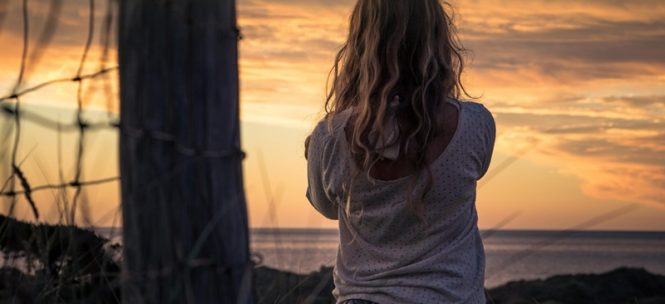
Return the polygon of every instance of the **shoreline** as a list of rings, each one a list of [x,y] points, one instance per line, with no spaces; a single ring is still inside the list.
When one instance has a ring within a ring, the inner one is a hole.
[[[515,280],[486,290],[487,303],[498,304],[531,303],[637,303],[649,304],[665,303],[665,276],[648,272],[641,268],[632,268],[622,267],[607,272],[595,274],[568,274],[552,276],[544,279],[526,280]],[[254,268],[255,294],[257,303],[272,303],[276,298],[285,303],[310,303],[317,304],[330,303],[334,300],[331,293],[333,288],[332,277],[332,267],[322,266],[320,270],[303,275],[264,266]]]

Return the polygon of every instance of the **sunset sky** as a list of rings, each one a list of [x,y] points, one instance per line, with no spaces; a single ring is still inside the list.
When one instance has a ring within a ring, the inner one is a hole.
[[[611,0],[575,1],[462,0],[452,2],[462,41],[469,50],[469,66],[463,79],[471,94],[491,110],[497,122],[497,141],[493,163],[486,181],[480,183],[477,205],[481,230],[494,227],[507,218],[514,218],[502,228],[529,229],[563,229],[572,227],[596,229],[665,230],[665,2],[656,0],[617,1]],[[240,43],[242,144],[248,155],[244,165],[250,223],[254,227],[336,227],[336,223],[319,216],[305,199],[306,177],[303,141],[322,113],[326,78],[335,53],[345,37],[349,15],[354,1],[308,0],[239,0],[238,5],[239,24],[244,38]],[[51,79],[74,76],[86,38],[87,0],[66,1],[54,39],[39,62],[29,62],[26,87]],[[25,122],[19,157],[32,184],[58,183],[57,132]],[[0,37],[0,96],[11,91],[18,74],[22,43],[20,1],[9,0]],[[76,103],[76,84],[67,82],[32,93],[21,99],[25,108],[70,123]],[[88,137],[83,179],[89,180],[117,175],[117,134],[107,130]],[[105,227],[118,222],[118,183],[88,188],[89,218],[80,221]],[[107,100],[103,92],[103,79],[87,82],[85,98],[90,118],[106,119]],[[33,39],[41,33],[50,0],[31,0],[31,35]],[[62,135],[64,173],[66,181],[72,178],[76,133]],[[593,226],[576,226],[609,211],[632,204],[640,206],[629,213]],[[54,193],[46,191],[36,195],[40,207],[52,222],[58,219]],[[99,70],[99,31],[85,71]],[[117,117],[117,72],[108,77],[114,92],[110,108]],[[96,30],[100,29],[106,1],[98,1]],[[30,219],[29,210],[21,200],[17,215]],[[4,130],[12,123],[0,115],[0,136],[6,136]],[[10,165],[3,159],[0,177],[5,181]],[[115,65],[115,43],[108,64]],[[9,142],[0,142],[6,151]],[[3,211],[8,203],[1,199]]]

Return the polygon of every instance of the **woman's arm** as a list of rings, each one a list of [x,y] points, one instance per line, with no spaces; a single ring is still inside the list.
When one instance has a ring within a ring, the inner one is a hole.
[[[489,168],[491,161],[493,153],[495,143],[496,133],[496,125],[493,116],[489,110],[484,107],[483,108],[486,115],[485,127],[483,139],[484,140],[485,152],[482,168],[481,174],[479,179],[483,177],[487,172]]]
[[[309,201],[316,210],[328,219],[338,219],[338,205],[331,199],[326,190],[324,182],[324,168],[323,168],[326,145],[325,144],[326,140],[325,135],[325,123],[318,125],[312,134],[305,141],[305,157],[307,160],[308,174],[308,185],[306,195]]]

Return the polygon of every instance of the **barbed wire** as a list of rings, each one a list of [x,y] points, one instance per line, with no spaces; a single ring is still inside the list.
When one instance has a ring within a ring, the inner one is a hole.
[[[70,82],[79,82],[85,80],[96,78],[104,74],[114,71],[118,70],[118,66],[113,66],[115,67],[105,68],[100,70],[93,73],[82,75],[64,78],[59,78],[47,81],[22,90],[17,90],[11,94],[0,98],[0,103],[20,97],[32,92],[36,91],[55,84]]]
[[[120,176],[110,177],[96,180],[86,181],[73,181],[68,183],[60,184],[50,184],[42,185],[35,187],[31,188],[24,177],[20,179],[27,184],[23,186],[24,190],[0,192],[0,196],[14,196],[28,194],[44,190],[52,190],[56,189],[69,188],[90,186],[103,184],[120,181]]]

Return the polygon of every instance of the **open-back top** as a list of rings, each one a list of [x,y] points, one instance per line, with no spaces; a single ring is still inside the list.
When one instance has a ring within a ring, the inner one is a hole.
[[[354,172],[355,165],[344,130],[351,113],[348,109],[335,115],[331,128],[325,120],[320,122],[312,133],[308,150],[308,187],[306,195],[313,206],[327,218],[339,220],[340,243],[333,275],[335,286],[333,293],[338,303],[351,299],[362,299],[383,304],[401,303],[484,303],[484,250],[477,226],[476,197],[476,183],[488,170],[495,142],[495,124],[491,113],[482,105],[474,102],[450,100],[458,109],[458,126],[452,138],[442,153],[429,164],[434,184],[424,201],[423,222],[408,205],[408,194],[422,192],[427,183],[427,174],[414,174],[391,180],[379,180],[364,172],[353,179],[350,199],[343,185]],[[346,211],[348,198],[351,207]]]

